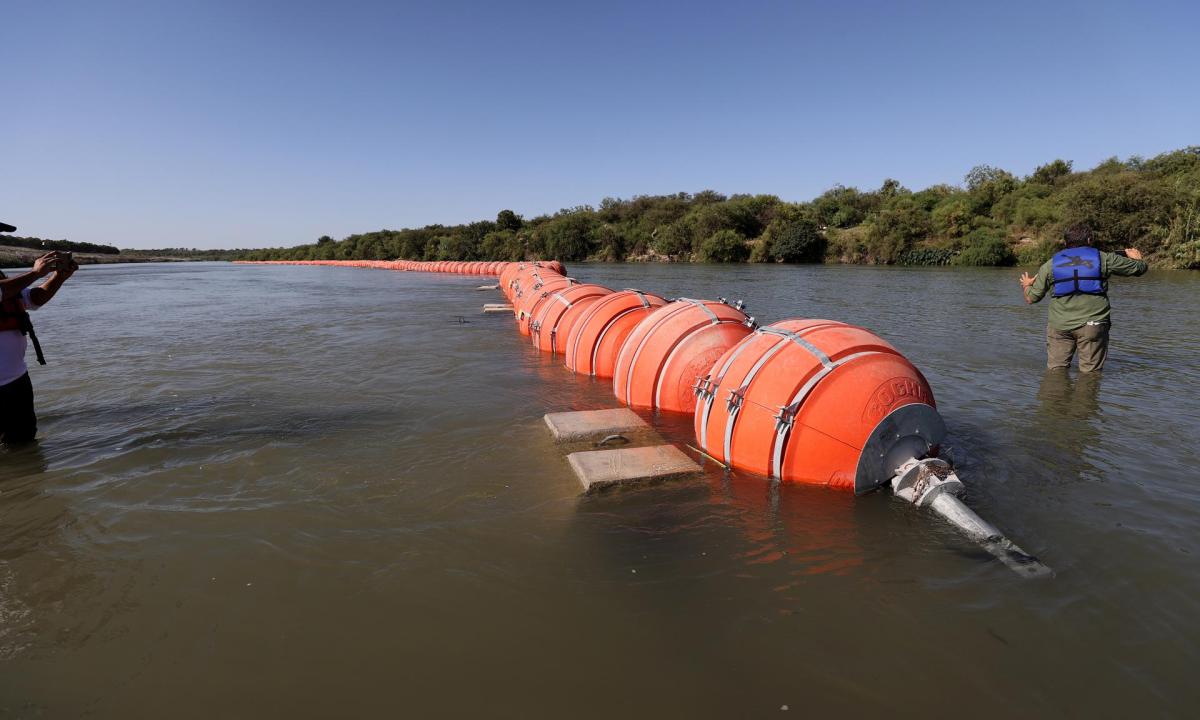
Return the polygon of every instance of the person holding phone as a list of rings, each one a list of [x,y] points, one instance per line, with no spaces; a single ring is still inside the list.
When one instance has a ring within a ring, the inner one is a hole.
[[[36,437],[37,427],[33,390],[25,359],[28,344],[32,339],[39,364],[46,363],[28,314],[51,300],[62,285],[79,267],[69,253],[51,252],[43,255],[36,260],[31,271],[10,278],[0,271],[0,443],[11,445],[30,442]],[[39,285],[34,285],[42,278],[49,278]]]

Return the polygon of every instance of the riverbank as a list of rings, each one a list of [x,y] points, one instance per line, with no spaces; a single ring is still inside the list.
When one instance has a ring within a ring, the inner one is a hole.
[[[76,252],[72,255],[80,265],[131,263],[172,262],[189,262],[195,259],[185,257],[162,255],[148,255],[144,256],[127,254],[89,253]],[[30,267],[36,258],[44,254],[45,250],[11,246],[0,245],[0,268],[13,268]]]

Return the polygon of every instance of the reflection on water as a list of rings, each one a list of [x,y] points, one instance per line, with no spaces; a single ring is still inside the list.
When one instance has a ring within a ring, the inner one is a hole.
[[[1059,421],[1072,425],[1087,424],[1100,409],[1099,395],[1102,373],[1081,373],[1074,375],[1064,368],[1048,369],[1042,379],[1038,394],[1038,398],[1041,404],[1041,415],[1048,420]]]
[[[937,715],[966,702],[983,717],[1183,715],[1200,701],[1190,669],[1200,657],[1200,579],[1193,551],[1200,540],[1200,490],[1194,481],[1199,339],[1184,333],[1200,300],[1200,277],[1162,272],[1116,286],[1113,343],[1104,376],[1043,371],[1044,310],[1020,304],[1011,271],[818,267],[580,266],[580,279],[676,296],[742,298],[764,323],[797,316],[834,318],[872,328],[906,352],[930,379],[951,432],[945,445],[968,485],[968,502],[1059,572],[1053,582],[1025,583],[951,530],[881,492],[861,499],[816,488],[783,486],[707,464],[701,480],[585,499],[541,422],[543,412],[613,406],[609,384],[575,376],[513,332],[509,318],[478,315],[477,278],[325,268],[195,266],[86,267],[38,318],[52,365],[34,370],[43,438],[32,448],[0,454],[0,716],[507,716],[511,717],[756,716],[780,712]],[[670,442],[692,443],[690,418],[660,417],[655,425]],[[939,678],[938,693],[913,692],[916,676]],[[1120,318],[1147,307],[1136,327]]]
[[[1099,395],[1102,378],[1101,373],[1081,373],[1074,375],[1063,368],[1045,370],[1037,394],[1038,408],[1033,425],[1032,440],[1039,445],[1038,455],[1057,454],[1053,466],[1067,466],[1084,462],[1087,450],[1095,448],[1102,442],[1100,425],[1095,421],[1100,411]]]

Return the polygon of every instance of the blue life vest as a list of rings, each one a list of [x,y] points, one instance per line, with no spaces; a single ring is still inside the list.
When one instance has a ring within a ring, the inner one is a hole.
[[[1067,248],[1052,257],[1052,297],[1063,297],[1077,294],[1106,295],[1107,285],[1102,275],[1101,258],[1100,251],[1092,247]]]

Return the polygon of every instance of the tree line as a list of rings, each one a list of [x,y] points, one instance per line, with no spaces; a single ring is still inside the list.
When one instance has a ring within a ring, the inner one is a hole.
[[[101,254],[120,254],[120,249],[114,246],[64,240],[52,240],[35,237],[26,237],[6,235],[0,235],[0,245],[40,250],[45,252],[58,251],[83,252]]]
[[[1151,157],[1111,158],[1088,170],[1076,171],[1070,161],[1055,159],[1024,177],[987,165],[972,168],[961,185],[937,185],[915,192],[890,179],[873,191],[837,185],[808,202],[787,202],[774,195],[725,195],[711,191],[602,200],[598,206],[578,206],[527,219],[507,209],[492,220],[355,234],[338,241],[325,235],[312,244],[260,250],[187,250],[123,251],[132,255],[158,254],[201,259],[301,260],[312,259],[510,260],[541,259],[612,261],[655,260],[714,262],[826,262],[917,265],[1003,265],[1040,263],[1056,251],[1064,227],[1077,223],[1089,224],[1102,249],[1136,247],[1156,266],[1200,269],[1200,145]],[[0,243],[16,239],[0,235]]]
[[[603,200],[597,207],[579,206],[528,219],[505,209],[492,221],[355,234],[338,241],[326,236],[311,245],[244,252],[245,259],[359,259],[482,260],[558,259],[568,261],[665,260],[719,262],[825,262],[926,265],[986,265],[1037,264],[1054,254],[1064,227],[1081,222],[1091,225],[1101,248],[1137,247],[1157,266],[1200,269],[1200,149],[1199,145],[1149,158],[1109,159],[1086,171],[1075,171],[1071,162],[1058,159],[1038,167],[1025,178],[989,165],[972,168],[961,186],[937,185],[915,192],[890,179],[873,191],[837,185],[809,202],[787,202],[774,195],[725,195],[712,191]]]
[[[224,261],[235,259],[252,251],[243,249],[232,250],[220,249],[174,248],[146,249],[121,249],[115,246],[68,240],[56,240],[0,234],[0,247],[16,247],[48,252],[53,250],[114,256],[111,262],[121,262],[123,257],[133,261],[141,261],[157,258],[166,258],[191,260]]]

